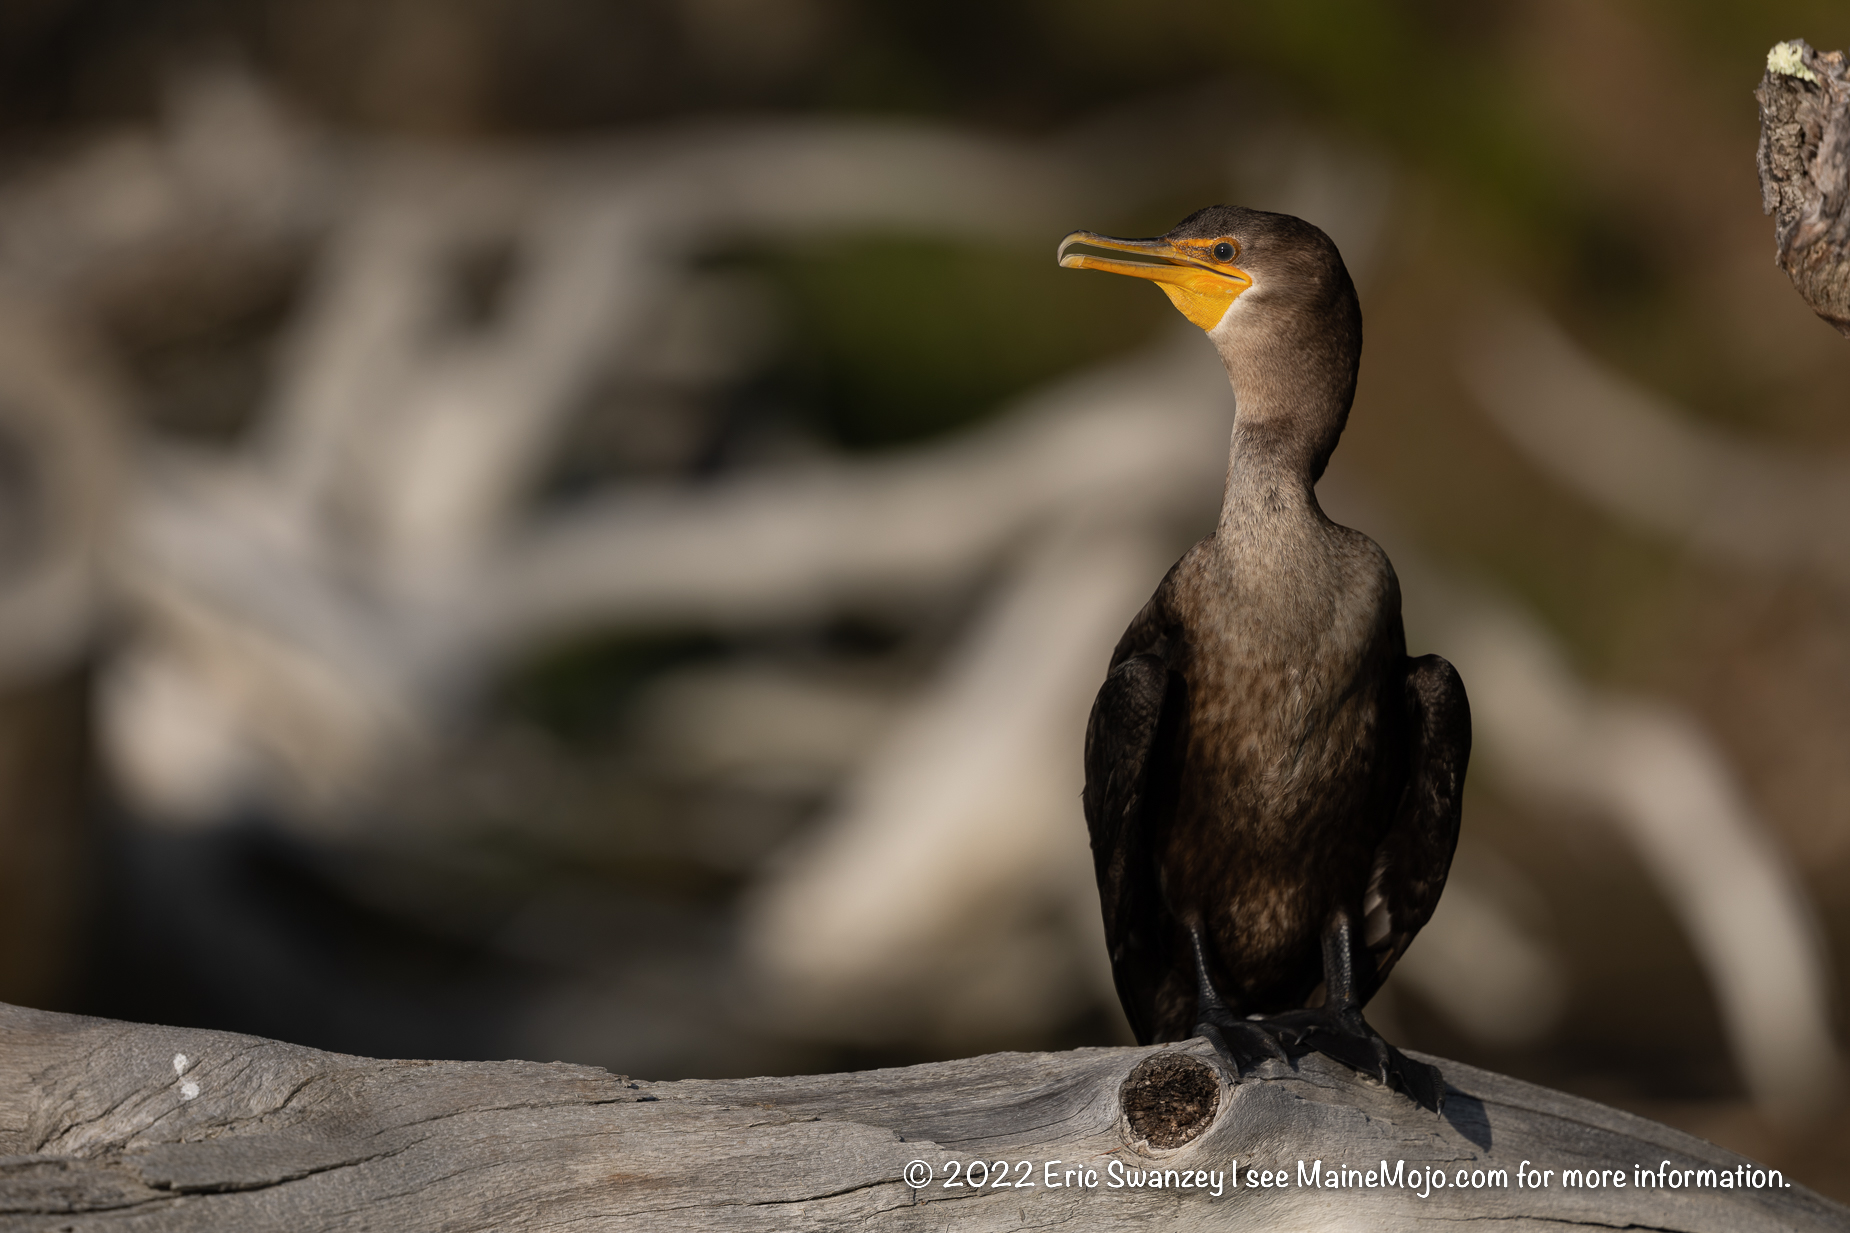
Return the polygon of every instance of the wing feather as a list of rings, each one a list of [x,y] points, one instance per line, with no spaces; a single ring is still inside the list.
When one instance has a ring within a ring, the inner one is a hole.
[[[1376,959],[1377,988],[1433,913],[1445,883],[1459,834],[1463,788],[1471,742],[1470,710],[1462,682],[1454,668],[1440,656],[1430,655],[1410,661],[1406,678],[1406,698],[1412,729],[1410,772],[1394,822],[1379,848],[1364,903],[1364,941]]]
[[[1171,933],[1152,854],[1167,802],[1163,770],[1171,760],[1177,716],[1186,688],[1158,654],[1146,653],[1127,657],[1111,669],[1093,705],[1086,736],[1084,808],[1089,829],[1115,985],[1138,1041],[1149,1044],[1154,1028],[1156,993],[1170,969]]]

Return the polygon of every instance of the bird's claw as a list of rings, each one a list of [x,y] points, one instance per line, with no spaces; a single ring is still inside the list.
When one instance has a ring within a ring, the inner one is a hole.
[[[1238,1076],[1245,1077],[1267,1059],[1289,1063],[1289,1056],[1280,1040],[1260,1022],[1235,1017],[1229,1014],[1208,1012],[1194,1028],[1194,1033],[1207,1039],[1219,1055],[1231,1065]]]
[[[1348,1013],[1315,1007],[1252,1019],[1240,1019],[1224,1014],[1206,1014],[1196,1028],[1243,1077],[1268,1057],[1288,1062],[1293,1053],[1318,1052],[1400,1091],[1423,1107],[1437,1113],[1443,1100],[1444,1081],[1436,1067],[1410,1059],[1376,1033],[1356,1011]]]

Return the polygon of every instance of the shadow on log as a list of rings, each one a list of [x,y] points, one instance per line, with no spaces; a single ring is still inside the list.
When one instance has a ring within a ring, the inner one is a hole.
[[[1493,1218],[1523,1229],[1634,1226],[1665,1230],[1844,1229],[1850,1211],[1728,1152],[1637,1116],[1459,1064],[1439,1061],[1449,1085],[1443,1116],[1315,1056],[1234,1085],[1205,1044],[994,1056],[854,1074],[718,1081],[645,1082],[566,1063],[385,1061],[346,1056],[229,1033],[138,1025],[0,1006],[0,1228],[26,1230],[311,1230],[780,1229],[1241,1228],[1422,1228],[1430,1221]]]

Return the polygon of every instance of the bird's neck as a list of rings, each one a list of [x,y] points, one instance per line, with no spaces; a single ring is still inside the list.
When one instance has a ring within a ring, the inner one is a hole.
[[[1318,509],[1310,472],[1296,456],[1296,451],[1268,428],[1247,424],[1236,414],[1226,480],[1217,535],[1226,543],[1237,543],[1255,537],[1270,538],[1280,523],[1300,519]]]
[[[1307,328],[1314,323],[1297,323],[1298,329],[1274,329],[1258,335],[1216,338],[1236,397],[1236,410],[1221,518],[1222,536],[1264,534],[1283,520],[1322,517],[1313,490],[1342,432],[1354,393],[1360,339],[1358,318],[1351,345],[1344,332]]]

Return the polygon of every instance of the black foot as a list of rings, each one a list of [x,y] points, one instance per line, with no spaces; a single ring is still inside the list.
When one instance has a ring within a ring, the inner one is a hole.
[[[1267,1058],[1289,1063],[1289,1055],[1275,1035],[1267,1031],[1262,1022],[1234,1017],[1220,1007],[1204,1009],[1201,1021],[1194,1026],[1194,1033],[1208,1040],[1239,1076],[1246,1076]]]
[[[1436,1068],[1409,1058],[1374,1032],[1359,1014],[1347,1015],[1320,1007],[1252,1019],[1238,1019],[1217,1008],[1207,1012],[1195,1028],[1243,1077],[1268,1058],[1289,1061],[1293,1053],[1319,1052],[1359,1072],[1398,1089],[1425,1108],[1437,1113],[1443,1098],[1444,1081]]]
[[[1345,1013],[1327,1008],[1313,1008],[1282,1013],[1253,1021],[1296,1050],[1318,1052],[1396,1088],[1427,1109],[1437,1113],[1443,1098],[1444,1084],[1439,1071],[1432,1066],[1412,1060],[1382,1038],[1366,1022],[1358,1012]]]

